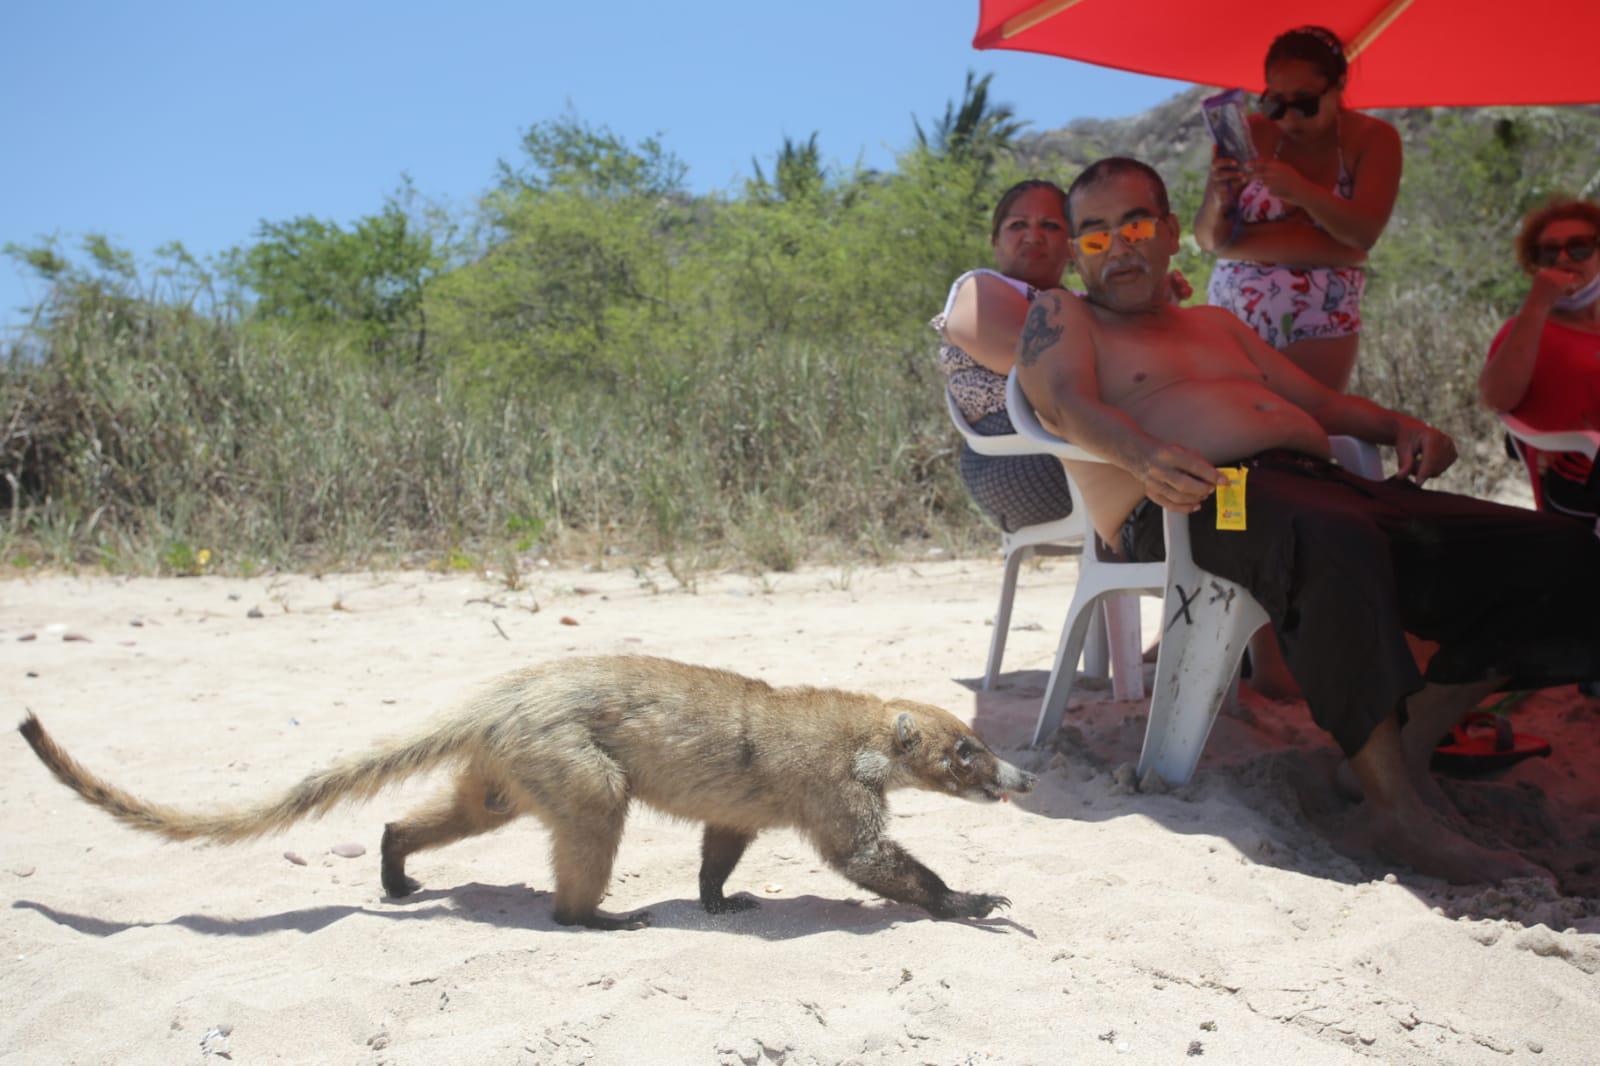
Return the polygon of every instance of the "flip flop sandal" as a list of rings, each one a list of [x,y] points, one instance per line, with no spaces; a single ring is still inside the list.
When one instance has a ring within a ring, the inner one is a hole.
[[[1509,718],[1489,712],[1476,711],[1467,715],[1436,747],[1431,763],[1433,769],[1454,776],[1473,776],[1506,768],[1528,757],[1548,757],[1552,749],[1550,743],[1543,738],[1514,732]]]

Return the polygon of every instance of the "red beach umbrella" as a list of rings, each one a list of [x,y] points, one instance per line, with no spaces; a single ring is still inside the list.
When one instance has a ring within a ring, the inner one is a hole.
[[[1009,49],[1054,55],[1110,67],[1220,87],[1263,88],[1263,57],[1272,39],[1285,30],[1309,23],[1328,27],[1345,40],[1352,67],[1344,102],[1351,107],[1460,106],[1600,103],[1600,0],[1282,0],[980,0],[979,24],[972,44],[979,49]]]

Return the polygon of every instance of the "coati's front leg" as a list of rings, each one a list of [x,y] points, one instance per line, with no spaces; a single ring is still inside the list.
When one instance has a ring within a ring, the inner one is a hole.
[[[725,883],[755,834],[709,825],[705,827],[702,848],[702,864],[699,876],[700,899],[705,910],[712,914],[740,912],[758,907],[759,903],[754,899],[744,896],[729,898],[723,892]]]
[[[936,918],[984,918],[997,908],[1010,906],[1010,899],[1000,895],[958,892],[949,888],[937,874],[914,858],[902,847],[884,835],[868,839],[832,842],[822,848],[825,859],[844,876],[879,895],[896,901],[921,906]]]

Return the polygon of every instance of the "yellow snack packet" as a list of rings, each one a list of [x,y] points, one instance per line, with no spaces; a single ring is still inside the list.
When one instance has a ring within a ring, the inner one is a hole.
[[[1248,467],[1218,467],[1220,473],[1226,477],[1226,483],[1219,485],[1216,491],[1216,529],[1221,530],[1233,530],[1242,531],[1246,529],[1246,482]]]

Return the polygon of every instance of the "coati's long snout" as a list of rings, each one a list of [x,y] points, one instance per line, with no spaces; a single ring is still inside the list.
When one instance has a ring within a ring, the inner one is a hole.
[[[941,708],[892,699],[887,707],[898,711],[895,721],[896,741],[905,759],[904,768],[913,779],[906,784],[929,790],[947,792],[973,801],[1003,801],[1012,793],[1028,793],[1035,785],[1038,777],[1001,759],[965,723]]]
[[[1032,789],[1035,777],[1001,760],[965,723],[941,708],[831,689],[779,688],[732,673],[650,657],[620,656],[562,660],[511,673],[415,736],[308,776],[275,799],[231,811],[188,812],[143,801],[98,777],[71,759],[30,712],[19,730],[41,760],[62,783],[128,826],[174,839],[235,843],[284,830],[297,821],[322,815],[341,803],[366,801],[389,784],[435,767],[454,766],[454,780],[432,800],[386,826],[380,851],[382,884],[389,896],[405,896],[421,886],[405,872],[409,856],[534,815],[549,828],[556,887],[552,918],[559,924],[608,929],[638,928],[644,916],[612,917],[599,912],[629,809],[635,803],[705,825],[700,876],[700,901],[711,914],[741,911],[757,905],[749,896],[724,896],[724,885],[750,842],[765,828],[786,827],[800,831],[837,872],[880,896],[920,906],[938,918],[981,918],[1010,903],[1004,896],[954,891],[888,836],[887,792],[907,786],[985,802]]]

